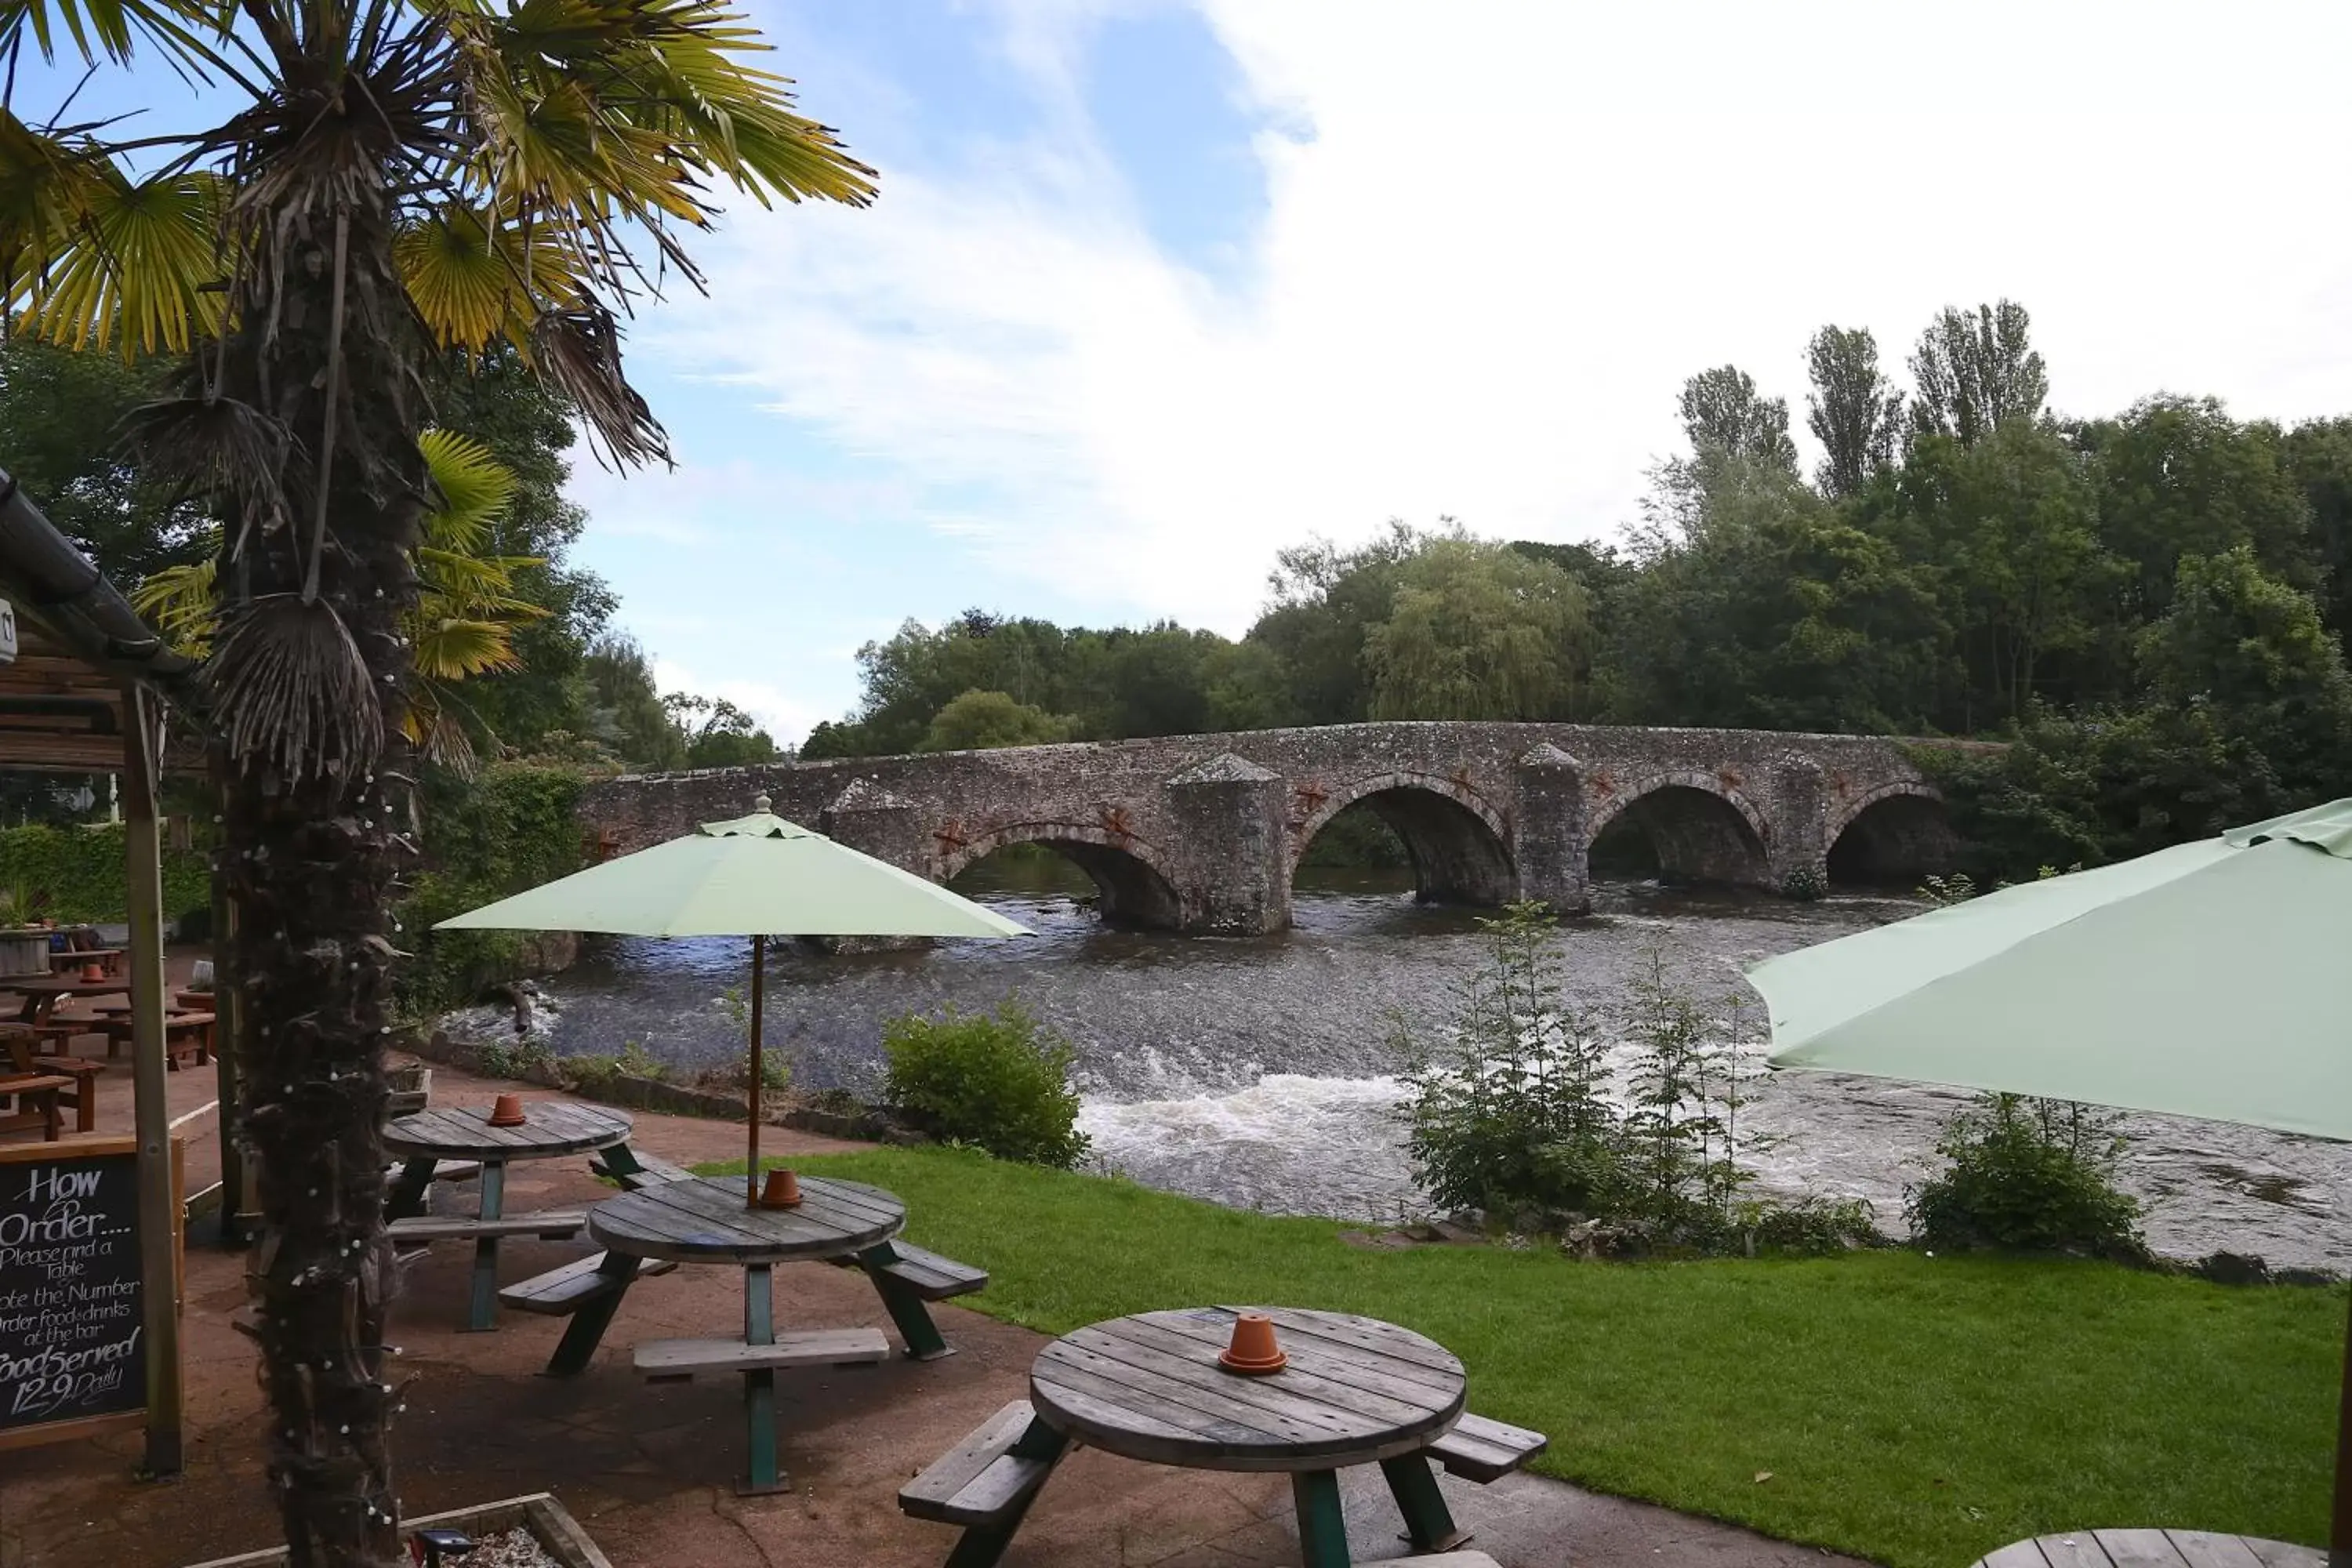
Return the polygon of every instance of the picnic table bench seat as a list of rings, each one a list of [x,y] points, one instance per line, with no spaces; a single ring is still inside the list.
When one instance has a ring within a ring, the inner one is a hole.
[[[625,1282],[618,1277],[603,1271],[604,1255],[592,1255],[499,1289],[499,1302],[519,1310],[550,1316],[567,1316],[622,1289]],[[668,1260],[639,1258],[633,1278],[640,1279],[674,1271],[677,1265]]]
[[[0,1113],[0,1132],[39,1128],[45,1142],[57,1142],[63,1134],[60,1094],[75,1089],[75,1079],[59,1074],[0,1074],[0,1097],[16,1097],[18,1110]]]
[[[436,1182],[463,1182],[475,1179],[480,1174],[481,1167],[478,1162],[469,1161],[442,1160],[436,1163],[430,1180]],[[402,1162],[395,1162],[387,1165],[385,1174],[387,1184],[402,1179],[407,1173],[407,1164]]]
[[[614,1151],[591,1161],[591,1167],[597,1174],[616,1181],[626,1189],[635,1191],[668,1183],[695,1180],[694,1172],[635,1148],[625,1148],[625,1159],[615,1158]]]
[[[1433,1555],[1420,1555],[1401,1559],[1390,1559],[1385,1568],[1501,1568],[1496,1560],[1483,1552],[1462,1550]]]
[[[841,1267],[865,1267],[869,1273],[887,1277],[924,1301],[938,1301],[984,1289],[990,1279],[987,1272],[910,1244],[901,1239],[895,1239],[866,1253],[838,1257],[829,1260]],[[894,1255],[888,1261],[880,1260],[879,1254],[886,1250]]]
[[[1441,1463],[1449,1473],[1478,1484],[1487,1484],[1519,1468],[1548,1447],[1548,1438],[1542,1434],[1465,1412],[1452,1428],[1427,1447],[1428,1457]]]
[[[879,1330],[868,1328],[811,1331],[776,1335],[773,1343],[752,1343],[741,1339],[672,1339],[644,1342],[634,1349],[635,1369],[650,1381],[686,1380],[699,1373],[757,1372],[807,1365],[843,1366],[877,1363],[889,1359],[889,1344]]]
[[[965,1527],[1000,1526],[1013,1522],[1055,1467],[1055,1457],[1025,1457],[1013,1451],[1033,1425],[1034,1410],[1028,1400],[1013,1400],[903,1487],[898,1493],[900,1510],[910,1517]]]
[[[418,1215],[392,1220],[385,1228],[394,1243],[451,1239],[474,1239],[525,1236],[555,1240],[569,1239],[578,1235],[585,1224],[584,1212],[580,1210],[558,1210],[489,1218]]]

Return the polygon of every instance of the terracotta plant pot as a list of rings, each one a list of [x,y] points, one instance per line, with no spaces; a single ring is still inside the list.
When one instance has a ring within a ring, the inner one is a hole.
[[[767,1171],[760,1199],[761,1206],[772,1208],[785,1208],[798,1206],[803,1200],[795,1173],[786,1167]]]
[[[83,981],[89,983],[101,982],[105,977],[101,963],[95,961],[89,961],[81,964],[80,976]]]
[[[508,1093],[498,1095],[488,1121],[490,1126],[509,1127],[522,1125],[526,1119],[523,1104],[519,1095]]]
[[[1245,1375],[1262,1375],[1279,1371],[1286,1364],[1286,1355],[1278,1345],[1271,1320],[1264,1314],[1244,1313],[1236,1315],[1229,1345],[1219,1356],[1220,1364],[1226,1370]]]

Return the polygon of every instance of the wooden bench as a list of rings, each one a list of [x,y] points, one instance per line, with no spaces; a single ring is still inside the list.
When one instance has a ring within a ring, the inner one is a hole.
[[[444,1160],[436,1163],[430,1180],[436,1182],[463,1182],[478,1178],[482,1169],[478,1162]],[[406,1173],[405,1163],[393,1163],[386,1167],[385,1179],[389,1183],[399,1179]]]
[[[626,1282],[620,1277],[602,1271],[605,1258],[596,1254],[499,1289],[499,1302],[519,1310],[550,1316],[568,1316],[604,1297],[619,1293]],[[668,1260],[639,1258],[633,1278],[641,1279],[674,1271],[677,1265]]]
[[[1440,1463],[1449,1473],[1484,1486],[1518,1468],[1549,1447],[1545,1435],[1465,1413],[1448,1432],[1427,1446],[1427,1457]]]
[[[0,1070],[12,1071],[18,1076],[61,1077],[71,1080],[71,1087],[59,1095],[60,1102],[76,1108],[76,1131],[85,1133],[94,1131],[96,1097],[90,1079],[105,1071],[104,1064],[62,1055],[44,1056],[37,1054],[36,1032],[21,1026],[8,1026],[0,1040]]]
[[[45,1142],[56,1142],[62,1136],[63,1129],[59,1095],[75,1088],[75,1079],[60,1075],[11,1073],[0,1076],[0,1097],[15,1097],[19,1109],[0,1114],[0,1132],[40,1128]]]
[[[419,1215],[393,1220],[385,1228],[394,1243],[460,1239],[478,1240],[517,1237],[535,1237],[541,1239],[559,1240],[575,1237],[584,1226],[584,1211],[566,1210],[486,1218]]]
[[[193,1055],[196,1066],[207,1065],[212,1058],[215,1016],[208,1013],[173,1012],[166,1016],[164,1028],[166,1065],[172,1070],[179,1070],[184,1058]],[[97,1021],[95,1028],[86,1032],[103,1033],[107,1038],[109,1058],[113,1059],[123,1047],[132,1044],[135,1023],[128,1016],[112,1016]]]
[[[896,1258],[889,1262],[876,1261],[876,1256],[882,1248],[841,1262],[859,1262],[870,1271],[896,1280],[924,1301],[938,1301],[983,1289],[989,1281],[988,1272],[898,1240],[886,1244]]]
[[[702,1373],[771,1371],[793,1366],[871,1364],[889,1358],[889,1343],[878,1329],[860,1328],[814,1331],[778,1335],[773,1343],[753,1344],[741,1340],[681,1339],[647,1341],[635,1347],[635,1369],[650,1382],[684,1381]]]
[[[901,1511],[911,1517],[954,1525],[1003,1531],[1006,1535],[1055,1466],[1055,1458],[1024,1457],[1015,1451],[1033,1424],[1034,1411],[1026,1399],[1011,1402],[901,1489],[898,1497]]]
[[[1482,1552],[1464,1550],[1432,1555],[1418,1555],[1407,1558],[1388,1560],[1382,1568],[1500,1568],[1496,1560]]]
[[[696,1179],[692,1171],[633,1148],[622,1146],[591,1161],[591,1168],[598,1174],[615,1181],[628,1190],[635,1191],[669,1183]]]

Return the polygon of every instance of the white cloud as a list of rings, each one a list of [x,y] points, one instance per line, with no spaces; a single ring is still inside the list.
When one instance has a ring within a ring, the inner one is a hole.
[[[2352,284],[2334,168],[2352,121],[2332,73],[2352,43],[2352,9],[2315,6],[1971,6],[1964,14],[1869,5],[1457,6],[1203,0],[1270,123],[1312,125],[1311,140],[1260,136],[1272,204],[1243,299],[1222,293],[1152,246],[1132,197],[1073,114],[1052,113],[1053,139],[977,149],[960,168],[888,167],[874,210],[740,208],[710,250],[713,299],[657,314],[644,335],[671,367],[732,378],[775,412],[905,479],[840,506],[894,506],[968,548],[1115,614],[1170,614],[1237,631],[1255,610],[1274,550],[1311,531],[1360,539],[1391,517],[1456,513],[1479,531],[1566,539],[1606,534],[1630,517],[1646,464],[1675,442],[1672,399],[1685,374],[1730,359],[1802,410],[1802,343],[1822,322],[1872,326],[1893,371],[1933,310],[2008,295],[2030,305],[2061,409],[2103,413],[2159,388],[2223,395],[2243,414],[2305,417],[2344,406]],[[1084,5],[1012,5],[1007,47],[1057,109],[1076,102],[1070,40]],[[856,105],[827,97],[856,145]]]

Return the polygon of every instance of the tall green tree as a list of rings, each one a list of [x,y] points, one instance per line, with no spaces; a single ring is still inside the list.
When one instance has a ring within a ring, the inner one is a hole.
[[[2005,299],[1995,304],[1980,304],[1973,313],[1952,306],[1942,310],[1923,333],[1909,364],[1917,391],[1911,408],[1915,430],[1951,437],[1965,446],[1974,445],[2007,421],[2039,417],[2049,392],[2043,357],[2030,345],[2030,315],[2022,305]]]
[[[1881,372],[1874,336],[1866,329],[1844,329],[1829,324],[1819,331],[1808,345],[1808,428],[1823,447],[1825,457],[1815,471],[1815,484],[1829,499],[1843,500],[1857,496],[1871,479],[1894,465],[1904,429],[1905,397]]]
[[[662,430],[620,369],[620,318],[663,275],[696,277],[683,235],[712,221],[715,190],[866,203],[874,187],[825,129],[793,112],[784,81],[752,66],[758,37],[717,0],[566,0],[560,5],[426,0],[15,0],[0,11],[0,49],[64,55],[94,70],[153,57],[149,100],[194,121],[37,124],[0,107],[0,302],[30,331],[59,344],[181,357],[174,397],[147,409],[138,432],[152,474],[188,487],[224,524],[226,603],[206,676],[226,889],[238,909],[247,1138],[259,1154],[261,1339],[270,1478],[294,1566],[388,1568],[400,1552],[383,1359],[383,1060],[408,761],[400,738],[415,689],[403,626],[415,607],[419,525],[427,501],[420,372],[443,353],[507,344],[558,386],[615,461],[665,458]],[[164,74],[175,68],[233,100],[174,91]]]
[[[1452,536],[1431,540],[1399,564],[1390,615],[1367,632],[1363,656],[1371,690],[1370,717],[1383,720],[1551,720],[1573,718],[1590,673],[1591,632],[1585,590],[1563,570],[1500,544]]]
[[[1677,404],[1686,437],[1702,463],[1715,454],[1752,460],[1794,472],[1798,457],[1789,433],[1789,411],[1786,399],[1761,397],[1752,376],[1729,363],[1696,374],[1685,381]]]

